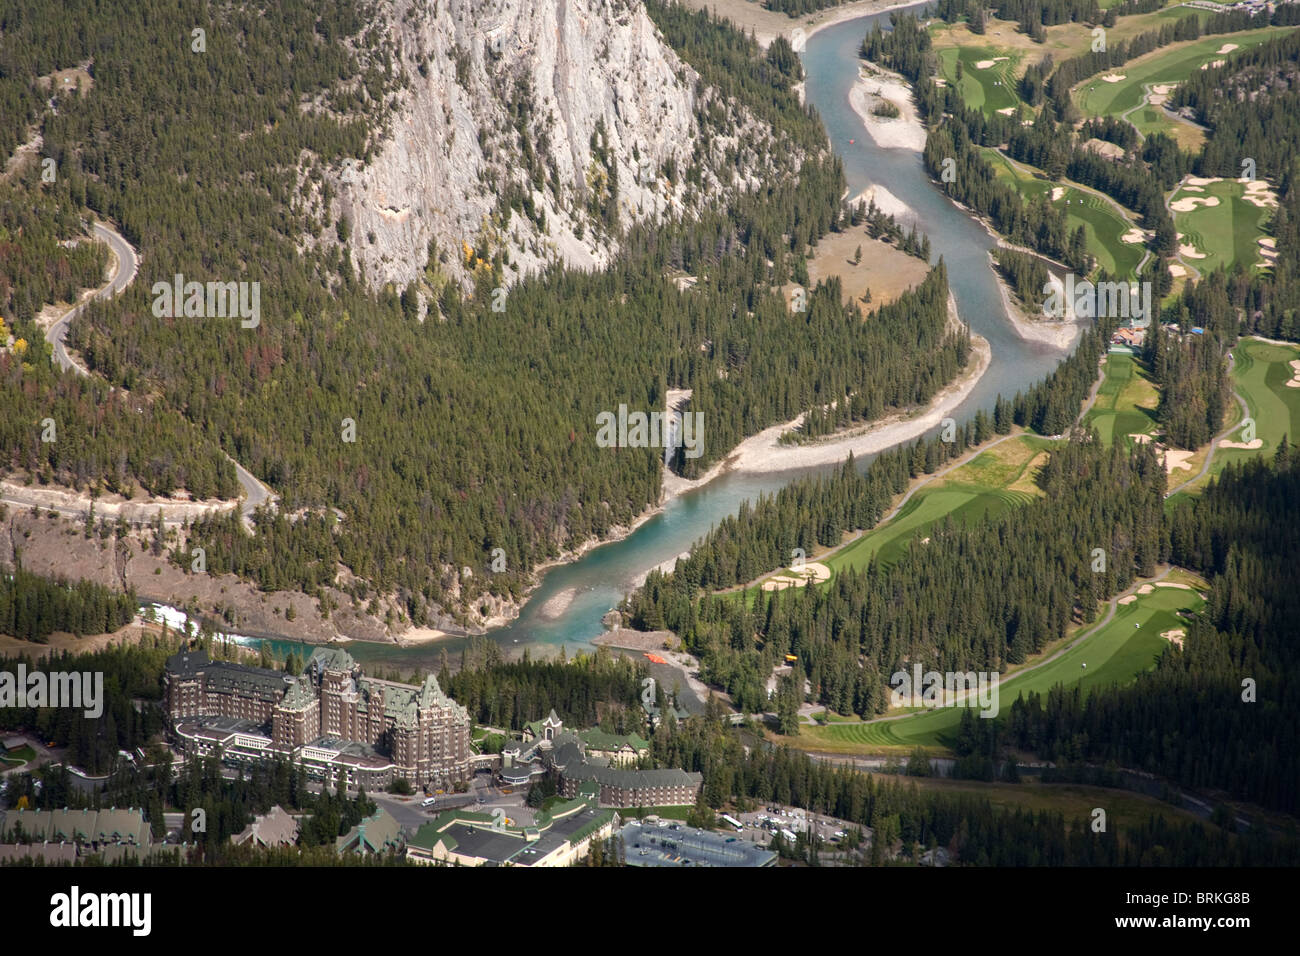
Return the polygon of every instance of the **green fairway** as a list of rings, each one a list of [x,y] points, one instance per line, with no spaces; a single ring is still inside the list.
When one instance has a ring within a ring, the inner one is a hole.
[[[1069,231],[1084,226],[1087,251],[1096,258],[1099,266],[1117,275],[1136,276],[1136,270],[1145,253],[1144,243],[1124,243],[1121,238],[1133,228],[1109,201],[1091,192],[1065,186],[1052,203],[1066,211]],[[996,149],[986,148],[981,152],[991,164],[998,179],[1014,188],[1026,199],[1050,197],[1055,185],[1040,175],[1034,175],[1011,161]]]
[[[1226,447],[1222,444],[1217,448],[1206,476],[1171,499],[1176,502],[1181,495],[1198,491],[1213,477],[1221,472],[1227,463],[1244,461],[1260,455],[1273,455],[1283,436],[1293,445],[1300,430],[1300,388],[1286,387],[1296,373],[1289,363],[1300,358],[1300,346],[1271,344],[1252,339],[1241,339],[1234,350],[1233,380],[1236,390],[1246,402],[1255,427],[1255,437],[1261,444],[1255,449]],[[1229,414],[1229,421],[1237,421],[1241,418],[1235,401]],[[1245,435],[1239,430],[1229,436],[1229,441],[1240,442]]]
[[[1145,84],[1173,86],[1188,78],[1203,65],[1231,56],[1281,34],[1285,31],[1276,27],[1204,37],[1198,40],[1170,45],[1145,55],[1106,73],[1091,77],[1081,83],[1074,91],[1075,102],[1085,115],[1119,115],[1145,102]],[[1105,75],[1124,76],[1122,80],[1110,82],[1103,80]],[[1221,53],[1217,52],[1232,43],[1236,49]]]
[[[1088,689],[1131,682],[1139,672],[1150,669],[1169,642],[1160,633],[1186,626],[1178,611],[1198,611],[1204,603],[1196,590],[1157,586],[1130,603],[1118,607],[1114,619],[1091,632],[1050,663],[1006,678],[999,687],[1000,712],[1005,714],[1016,697],[1033,692],[1044,693],[1057,684]],[[948,747],[960,719],[960,708],[950,707],[925,711],[894,720],[852,724],[836,723],[823,727],[801,727],[800,745],[809,749],[854,752],[875,748]]]
[[[1264,226],[1274,211],[1270,208],[1263,208],[1245,200],[1246,186],[1240,180],[1196,180],[1197,185],[1186,184],[1170,197],[1173,215],[1185,259],[1203,274],[1220,267],[1230,269],[1236,261],[1252,268],[1262,261],[1258,239],[1265,234]],[[1196,199],[1218,199],[1218,204],[1213,206],[1196,203],[1193,210],[1179,210],[1177,204],[1192,204]]]
[[[1108,201],[1093,193],[1067,187],[1065,195],[1056,203],[1064,202],[1067,215],[1068,228],[1071,232],[1081,225],[1085,228],[1087,250],[1097,258],[1098,265],[1114,275],[1136,277],[1136,270],[1146,250],[1142,243],[1126,243],[1120,238],[1133,228]]]
[[[1156,430],[1155,410],[1158,403],[1158,394],[1155,386],[1134,355],[1123,353],[1109,353],[1106,359],[1103,382],[1099,389],[1097,399],[1083,421],[1097,430],[1102,441],[1108,445],[1118,438],[1131,446],[1133,434],[1153,434]]]
[[[1030,500],[1034,493],[1032,483],[1026,485],[1033,460],[1052,443],[1036,436],[1022,435],[987,450],[915,494],[892,520],[868,533],[824,562],[834,573],[845,567],[864,568],[874,556],[883,564],[891,564],[904,554],[914,538],[925,535],[935,524],[950,517],[956,521],[978,520],[1001,513],[1014,505]]]
[[[1014,164],[998,150],[991,147],[985,147],[980,150],[985,159],[992,164],[997,179],[1013,187],[1026,199],[1033,199],[1050,194],[1054,185],[1041,175],[1030,175],[1025,169]]]
[[[1017,107],[1021,102],[1016,93],[1016,68],[1021,56],[1011,51],[985,46],[970,45],[942,50],[939,55],[941,74],[948,83],[961,91],[964,100],[969,107],[990,113]],[[963,78],[958,82],[956,66],[961,61]]]

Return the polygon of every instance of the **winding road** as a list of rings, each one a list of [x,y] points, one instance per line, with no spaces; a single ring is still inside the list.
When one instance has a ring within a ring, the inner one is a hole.
[[[52,347],[53,359],[60,369],[85,377],[89,376],[89,370],[74,359],[67,351],[65,340],[70,323],[81,313],[89,301],[112,298],[132,283],[138,274],[139,258],[130,243],[110,226],[97,221],[92,224],[94,236],[107,245],[116,263],[107,283],[68,310],[45,330],[45,339]],[[278,500],[272,490],[227,454],[235,470],[243,495],[240,511],[246,522],[251,521],[251,514],[262,505],[274,505]],[[0,500],[25,507],[39,503],[7,490]],[[80,516],[85,510],[48,506],[40,502],[42,508]],[[159,502],[162,507],[167,507],[168,502]]]
[[[1170,497],[1192,484],[1202,479],[1208,472],[1213,461],[1214,453],[1222,441],[1242,427],[1243,420],[1250,415],[1249,406],[1239,392],[1234,389],[1233,394],[1242,409],[1243,419],[1238,421],[1212,439],[1202,469],[1193,477],[1189,478],[1167,492],[1166,498]],[[1229,362],[1230,370],[1234,360],[1230,352]]]

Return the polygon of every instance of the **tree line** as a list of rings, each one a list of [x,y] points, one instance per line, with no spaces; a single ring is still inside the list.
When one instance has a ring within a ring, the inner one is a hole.
[[[54,631],[70,633],[78,637],[117,631],[131,621],[136,613],[137,603],[134,592],[120,593],[88,580],[69,580],[63,577],[50,578],[27,571],[20,564],[12,570],[0,570],[0,633],[43,644]]]
[[[592,276],[557,268],[510,288],[506,312],[493,312],[489,268],[471,291],[449,283],[431,300],[430,321],[417,322],[413,289],[365,290],[348,252],[329,242],[301,253],[300,237],[338,224],[313,219],[301,209],[299,174],[316,181],[343,158],[371,156],[387,112],[374,108],[405,81],[384,68],[383,49],[350,2],[322,14],[295,0],[266,18],[243,10],[201,11],[188,1],[176,9],[152,2],[126,16],[116,2],[67,16],[39,10],[0,36],[0,60],[19,46],[46,49],[62,63],[94,59],[95,89],[47,119],[42,133],[60,166],[52,196],[61,208],[111,217],[142,253],[143,279],[74,323],[69,342],[117,390],[0,363],[0,379],[20,398],[0,421],[0,455],[48,481],[69,480],[93,489],[230,497],[238,488],[221,447],[275,489],[294,521],[258,518],[259,544],[225,519],[197,522],[188,534],[216,562],[269,588],[321,589],[341,564],[381,593],[399,592],[408,618],[418,624],[447,609],[462,624],[479,596],[521,597],[536,565],[632,520],[659,499],[663,457],[661,448],[600,448],[594,439],[596,414],[616,409],[662,410],[669,387],[693,389],[691,408],[707,422],[701,457],[670,456],[669,466],[694,477],[750,433],[826,404],[826,396],[858,396],[850,415],[872,415],[927,398],[961,367],[962,336],[943,338],[938,279],[867,324],[830,289],[809,290],[807,310],[792,312],[776,289],[798,279],[810,245],[853,218],[840,204],[845,179],[816,114],[798,101],[799,63],[785,43],[763,52],[753,40],[706,14],[654,2],[647,9],[667,40],[702,77],[700,163],[717,151],[741,174],[742,154],[714,140],[735,134],[740,113],[771,125],[771,138],[754,143],[777,171],[725,208],[706,208],[692,221],[630,229],[616,264]],[[234,322],[155,318],[149,275],[261,282],[263,321],[251,331]],[[175,56],[159,35],[188,43],[189,29],[216,16],[207,56]],[[32,423],[54,417],[61,441],[44,443]],[[298,109],[309,90],[333,106],[325,113]],[[682,293],[669,277],[685,272],[699,281]],[[924,253],[923,241],[904,236],[898,244]]]

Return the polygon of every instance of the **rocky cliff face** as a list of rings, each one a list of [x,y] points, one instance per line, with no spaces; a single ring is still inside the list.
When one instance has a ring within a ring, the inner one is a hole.
[[[316,194],[316,210],[326,222],[343,221],[343,228],[321,233],[328,242],[341,235],[370,285],[421,283],[427,294],[450,280],[468,287],[479,274],[497,273],[506,285],[555,261],[584,269],[603,267],[617,250],[619,232],[636,222],[686,215],[730,190],[751,188],[766,169],[773,134],[703,87],[696,73],[667,46],[640,4],[632,0],[380,0],[375,27],[388,48],[399,89],[372,160],[328,171],[329,188]],[[710,115],[708,135],[701,137],[700,115]]]

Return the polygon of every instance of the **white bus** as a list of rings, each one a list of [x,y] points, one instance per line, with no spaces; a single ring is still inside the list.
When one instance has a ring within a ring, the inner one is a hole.
[[[727,814],[723,814],[721,818],[738,832],[743,831],[743,825],[738,820]]]

